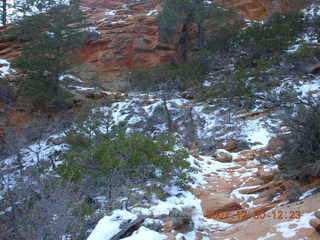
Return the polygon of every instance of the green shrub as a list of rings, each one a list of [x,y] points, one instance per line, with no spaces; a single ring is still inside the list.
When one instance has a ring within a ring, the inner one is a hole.
[[[297,51],[291,54],[290,57],[294,59],[294,60],[298,59],[302,59],[306,57],[316,57],[320,55],[320,46],[316,44],[311,44],[306,42],[302,42]]]
[[[241,25],[239,24],[227,24],[229,25],[224,25],[212,31],[208,37],[207,46],[208,50],[214,53],[220,51],[228,51],[232,49],[236,44],[237,37],[241,29]]]
[[[136,70],[129,74],[129,82],[133,89],[134,88],[144,90],[158,90],[161,84],[171,84],[174,89],[179,90],[184,90],[188,88],[201,85],[204,80],[206,76],[207,70],[205,62],[201,61],[202,57],[197,57],[187,62],[176,64],[166,65],[162,65],[154,67],[149,69],[137,68]]]
[[[298,110],[294,115],[290,114],[286,114],[286,118],[283,121],[284,126],[288,128],[288,134],[283,137],[284,144],[282,148],[282,156],[278,163],[280,169],[285,177],[303,179],[312,176],[320,176],[320,105],[317,99],[309,99],[306,105],[301,105]]]
[[[290,44],[294,42],[299,35],[303,32],[304,28],[304,24],[303,15],[297,12],[289,12],[285,13],[277,13],[272,16],[267,22],[263,23],[257,22],[248,27],[243,31],[242,31],[238,37],[239,44],[247,48],[253,55],[257,55],[272,54],[276,52],[280,52],[286,50]]]
[[[141,132],[134,132],[127,135],[125,126],[117,126],[105,132],[101,131],[102,127],[106,126],[100,121],[101,113],[98,117],[94,115],[90,118],[97,118],[92,121],[82,123],[67,132],[66,141],[69,146],[69,150],[63,155],[63,164],[59,166],[57,170],[65,179],[76,180],[84,176],[99,177],[105,177],[112,181],[120,182],[124,179],[130,179],[134,182],[143,182],[146,180],[151,179],[166,183],[175,178],[182,181],[186,180],[189,164],[186,160],[187,154],[184,150],[175,150],[176,138],[166,133],[154,138],[148,136]]]

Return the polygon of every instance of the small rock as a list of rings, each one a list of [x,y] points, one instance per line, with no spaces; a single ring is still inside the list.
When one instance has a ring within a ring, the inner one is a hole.
[[[59,145],[63,143],[64,142],[64,138],[62,137],[58,138],[54,138],[52,137],[48,139],[47,142],[53,145]]]
[[[87,96],[85,97],[91,99],[95,100],[100,99],[104,97],[104,94],[100,91],[88,91],[85,96]]]
[[[219,149],[223,149],[227,151],[231,152],[236,150],[238,146],[238,143],[234,140],[230,139],[228,140],[227,140],[219,144],[218,143],[218,147]]]
[[[248,161],[248,160],[252,160],[255,159],[256,155],[255,151],[253,150],[243,150],[245,151],[241,151],[240,154],[239,152],[240,156],[239,158],[244,159]]]
[[[81,104],[81,103],[85,102],[85,97],[77,94],[78,95],[74,95],[72,98],[73,104],[76,106],[80,106]]]
[[[320,219],[320,210],[319,210],[314,213],[316,217]]]
[[[309,224],[318,232],[320,233],[320,219],[314,219],[310,220]]]
[[[182,91],[181,95],[183,98],[188,99],[189,99],[189,100],[194,98],[194,93],[193,93],[189,90],[187,90],[183,92]]]
[[[164,223],[162,230],[162,232],[171,232],[173,229],[174,225],[173,221],[168,221]]]
[[[275,178],[276,174],[274,171],[266,171],[262,168],[259,168],[258,173],[257,172],[258,177],[264,181],[266,183],[271,181]]]
[[[272,137],[269,141],[267,145],[266,149],[272,152],[276,152],[280,150],[284,143],[284,141],[280,138],[282,137],[276,136],[274,137]]]
[[[218,162],[228,163],[226,162],[231,162],[233,158],[231,154],[224,150],[217,150],[215,154],[215,160],[220,161]]]

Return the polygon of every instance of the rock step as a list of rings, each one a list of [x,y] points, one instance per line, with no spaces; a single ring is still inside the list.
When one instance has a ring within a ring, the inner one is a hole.
[[[320,232],[320,210],[317,210],[314,214],[316,218],[317,219],[313,219],[309,221],[309,223],[319,234]]]
[[[309,222],[312,227],[318,232],[320,233],[320,219],[316,218],[316,219],[309,220],[311,221]]]

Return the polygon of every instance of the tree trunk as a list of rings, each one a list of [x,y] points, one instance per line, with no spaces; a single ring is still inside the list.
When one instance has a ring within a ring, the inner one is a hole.
[[[205,32],[204,32],[202,24],[198,24],[197,28],[198,30],[198,46],[200,50],[205,48],[206,47],[205,36]]]
[[[190,33],[193,20],[193,19],[192,15],[188,15],[190,16],[187,16],[183,24],[183,28],[182,29],[178,45],[179,47],[178,52],[182,62],[183,62],[187,61],[188,55],[189,46],[190,38]]]
[[[3,26],[6,25],[7,21],[7,0],[2,0],[2,24]]]

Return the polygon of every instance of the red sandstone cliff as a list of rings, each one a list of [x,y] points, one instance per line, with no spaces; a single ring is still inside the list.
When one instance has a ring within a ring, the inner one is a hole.
[[[140,66],[147,68],[162,63],[167,63],[175,60],[175,47],[161,44],[159,40],[159,31],[156,23],[157,13],[160,9],[160,0],[142,0],[138,1],[128,0],[85,0],[82,9],[89,16],[89,20],[94,36],[85,47],[80,50],[80,57],[82,64],[81,71],[97,72],[100,77],[109,77],[118,75],[123,72],[129,71],[135,67]],[[299,1],[279,0],[216,0],[228,7],[236,8],[245,18],[262,19],[268,16],[271,12],[286,9]],[[18,53],[18,46],[13,44],[12,39],[4,39],[0,44],[0,58],[9,59],[15,57]]]

